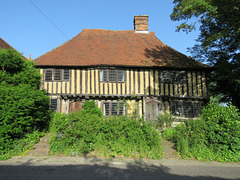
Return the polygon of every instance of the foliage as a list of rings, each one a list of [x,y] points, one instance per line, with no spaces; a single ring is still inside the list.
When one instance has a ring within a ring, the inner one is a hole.
[[[96,150],[98,151],[102,149],[102,148],[106,149],[105,154],[106,156],[110,155],[115,157],[117,155],[121,155],[125,157],[146,157],[150,158],[157,159],[161,158],[162,154],[161,153],[161,140],[159,135],[154,128],[150,126],[144,121],[140,121],[136,119],[125,117],[127,116],[116,117],[106,118],[100,130],[100,134],[97,136],[98,140],[96,144]]]
[[[33,149],[34,145],[39,141],[40,137],[44,136],[45,134],[45,133],[37,131],[34,131],[31,133],[26,134],[24,138],[20,139],[16,139],[12,142],[12,146],[10,147],[6,153],[5,153],[2,151],[0,151],[0,160],[5,160],[11,158],[12,156],[25,155],[26,152]]]
[[[191,1],[187,0],[174,0],[175,6],[170,18],[174,21],[178,21],[182,20],[185,21],[177,27],[178,32],[180,30],[190,32],[197,27],[197,23],[200,23],[200,34],[196,45],[192,49],[193,57],[198,60],[207,62],[215,68],[210,77],[212,82],[210,91],[211,90],[212,94],[222,94],[223,96],[222,100],[230,101],[240,109],[240,69],[240,32],[239,28],[240,18],[240,0],[195,0]]]
[[[221,106],[215,102],[211,101],[207,106],[203,108],[201,116],[201,120],[191,120],[175,128],[174,132],[173,139],[176,145],[176,148],[184,158],[194,157],[200,160],[206,160],[229,161],[240,161],[240,117],[237,108],[230,104],[227,108],[226,106]]]
[[[163,137],[170,140],[173,139],[174,132],[175,132],[174,128],[170,128],[172,129],[164,129],[163,133],[162,134]]]
[[[41,77],[39,70],[34,67],[34,63],[33,61],[25,60],[16,50],[12,49],[1,49],[0,47],[0,84],[1,82],[5,82],[8,84],[17,85],[22,84],[26,84],[31,85],[31,88],[38,90],[39,88]]]
[[[79,112],[74,112],[67,115],[56,114],[51,123],[50,129],[55,132],[50,141],[52,154],[64,154],[73,156],[80,155],[85,155],[92,153],[109,157],[123,156],[128,157],[145,157],[157,159],[161,158],[162,152],[160,144],[161,140],[159,134],[145,122],[133,118],[129,118],[125,116],[115,117],[103,117],[98,114],[85,113]]]
[[[165,128],[169,128],[174,120],[174,119],[171,114],[165,112],[158,115],[158,121],[156,123],[156,127],[161,129]]]
[[[33,62],[29,61],[25,59],[16,51],[12,49],[0,49],[0,127],[1,125],[0,134],[0,154],[7,153],[14,145],[15,141],[26,137],[26,134],[32,133],[33,131],[38,130],[42,131],[48,127],[50,118],[49,103],[50,101],[48,97],[45,92],[38,90],[40,82],[41,76],[38,70],[34,66]]]
[[[94,114],[100,117],[103,115],[101,110],[100,110],[96,104],[93,100],[89,100],[85,101],[82,107],[83,107],[83,110],[80,112],[83,114]]]

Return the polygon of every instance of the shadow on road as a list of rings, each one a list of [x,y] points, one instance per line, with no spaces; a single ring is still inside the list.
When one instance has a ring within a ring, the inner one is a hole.
[[[160,165],[156,165],[149,163],[145,163],[144,161],[116,163],[103,161],[98,159],[94,159],[90,162],[86,163],[82,162],[82,164],[74,164],[68,165],[61,162],[55,162],[56,166],[52,163],[48,164],[43,164],[33,163],[31,159],[26,162],[18,165],[2,164],[0,166],[0,179],[3,180],[7,179],[8,180],[15,179],[19,180],[22,179],[26,180],[27,179],[42,179],[46,180],[61,179],[115,179],[151,179],[175,179],[182,180],[197,179],[214,180],[225,179],[221,178],[212,176],[197,176],[193,170],[192,175],[181,175],[181,168],[179,169],[180,173],[177,173],[170,168],[166,166]],[[182,167],[183,169],[188,167]]]

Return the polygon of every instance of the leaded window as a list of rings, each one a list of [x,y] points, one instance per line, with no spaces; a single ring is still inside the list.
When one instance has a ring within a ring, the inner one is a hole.
[[[125,113],[125,107],[123,103],[121,102],[104,102],[103,105],[103,114],[106,116],[115,116],[124,115]]]
[[[192,102],[180,102],[176,101],[175,103],[175,101],[170,103],[170,110],[172,115],[182,117],[190,118],[199,117],[199,115],[201,112],[201,107],[202,107],[200,103]]]
[[[45,81],[53,81],[68,80],[70,79],[70,70],[68,69],[45,69]]]
[[[59,69],[54,69],[54,80],[61,80],[61,70]]]
[[[53,80],[52,73],[52,69],[46,69],[45,72],[45,80],[48,81],[49,81]]]
[[[186,83],[186,72],[184,71],[167,70],[166,70],[160,72],[160,76],[161,82],[166,83],[182,83],[180,84]]]
[[[52,111],[56,111],[57,109],[57,99],[56,98],[54,99],[50,99],[50,108]]]
[[[114,69],[109,69],[109,81],[116,81],[116,70]]]
[[[70,78],[70,73],[69,69],[64,69],[63,71],[64,75],[63,76],[63,80],[69,80]]]
[[[100,82],[125,82],[125,70],[123,69],[115,69],[111,68],[109,69],[105,68],[107,69],[102,69],[98,70],[100,71]]]

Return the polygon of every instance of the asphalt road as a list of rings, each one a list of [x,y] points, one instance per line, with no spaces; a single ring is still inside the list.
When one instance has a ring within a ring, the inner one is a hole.
[[[216,180],[229,179],[240,179],[240,163],[229,163],[207,162],[201,162],[193,160],[178,160],[174,159],[152,160],[114,159],[109,160],[97,158],[69,157],[15,157],[6,161],[0,161],[0,180],[23,180],[42,179],[46,180],[77,179],[125,179],[162,179],[166,180],[171,179],[183,180],[196,179]]]

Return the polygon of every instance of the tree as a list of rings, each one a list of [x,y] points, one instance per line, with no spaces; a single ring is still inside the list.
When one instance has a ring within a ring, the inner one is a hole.
[[[40,80],[41,82],[41,76],[38,70],[34,66],[34,62],[24,59],[16,50],[10,49],[0,49],[0,128],[0,145],[0,155],[5,152],[10,148],[11,148],[14,140],[23,138],[27,133],[31,133],[35,130],[42,130],[47,128],[50,120],[50,116],[49,105],[50,100],[46,93],[39,90]]]
[[[185,21],[178,26],[177,27],[177,31],[183,30],[188,33],[195,29],[199,24],[200,34],[197,40],[197,44],[190,50],[194,58],[202,62],[206,62],[214,68],[214,70],[210,76],[211,83],[210,90],[211,94],[222,94],[222,101],[232,101],[232,104],[236,106],[240,109],[240,0],[173,0],[175,5],[170,18],[174,21]]]

